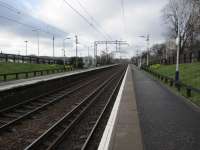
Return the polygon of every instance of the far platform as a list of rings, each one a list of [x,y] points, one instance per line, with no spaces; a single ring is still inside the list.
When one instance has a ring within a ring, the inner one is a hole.
[[[66,72],[58,73],[49,75],[41,76],[25,79],[14,80],[5,82],[1,82],[0,85],[0,91],[2,91],[18,87],[25,86],[31,84],[37,83],[42,81],[46,81],[50,80],[64,77],[72,75],[81,73],[91,71],[93,70],[109,67],[113,65],[108,65],[110,66],[96,67],[95,67],[87,69],[78,70]]]

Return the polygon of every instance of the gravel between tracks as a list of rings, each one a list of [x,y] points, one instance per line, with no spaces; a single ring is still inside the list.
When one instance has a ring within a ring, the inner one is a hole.
[[[74,149],[78,149],[80,148],[78,147],[83,145],[85,141],[82,140],[82,137],[88,136],[91,131],[90,125],[89,124],[95,120],[97,120],[109,98],[115,87],[119,78],[115,78],[109,86],[105,88],[103,94],[100,95],[97,100],[89,109],[84,115],[81,119],[77,125],[75,125],[71,131],[66,137],[60,145],[56,149],[62,150],[69,149],[69,150]],[[103,130],[104,128],[104,126],[100,126],[103,127],[99,130]],[[100,134],[99,136],[101,136]],[[109,111],[108,112],[109,114]]]
[[[84,98],[107,78],[111,75],[112,75],[114,71],[118,70],[115,68],[111,71],[107,71],[103,73],[100,73],[101,79],[95,81],[91,84],[86,87],[81,89],[75,93],[71,94],[71,95],[66,97],[60,101],[60,102],[50,106],[46,109],[35,115],[31,118],[24,121],[20,124],[17,125],[11,129],[11,132],[4,132],[6,133],[0,135],[0,150],[19,150],[23,149],[29,144],[32,142],[46,130],[50,127],[57,121],[73,108],[75,107],[76,103],[80,103],[83,98]]]

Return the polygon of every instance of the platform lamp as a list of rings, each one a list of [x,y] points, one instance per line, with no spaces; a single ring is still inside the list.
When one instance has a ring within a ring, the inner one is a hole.
[[[176,39],[177,53],[176,67],[175,78],[176,83],[178,80],[179,82],[179,62],[180,48],[181,44],[180,46],[180,34],[179,23],[179,19],[178,21],[178,34]]]
[[[26,41],[28,40],[24,41],[26,45],[26,53],[25,51],[27,57],[27,45],[28,41]]]
[[[31,31],[36,32],[37,36],[37,43],[38,51],[38,55],[39,57],[40,44],[40,42],[39,35],[40,37],[39,33],[40,29],[35,29]]]
[[[146,61],[148,67],[149,65],[149,50],[150,42],[149,44],[150,40],[150,35],[148,33],[147,36],[139,36],[137,37],[144,38],[145,38],[147,43],[147,63]]]
[[[63,39],[63,57],[64,55],[63,64],[65,67],[65,61],[66,63],[65,56],[65,40],[70,39],[72,38],[69,37],[65,37],[67,38]]]

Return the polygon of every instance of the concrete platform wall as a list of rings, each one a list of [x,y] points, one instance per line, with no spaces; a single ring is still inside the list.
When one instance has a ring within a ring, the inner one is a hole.
[[[0,109],[4,109],[4,108],[12,106],[29,99],[33,98],[33,97],[41,95],[53,90],[54,90],[60,87],[65,86],[70,83],[80,78],[85,78],[83,77],[88,76],[110,68],[110,67],[114,67],[116,66],[112,66],[108,67],[106,67],[94,69],[82,72],[75,73],[71,75],[68,75],[49,80],[43,80],[27,84],[25,83],[19,86],[14,87],[9,89],[1,90],[0,93]]]

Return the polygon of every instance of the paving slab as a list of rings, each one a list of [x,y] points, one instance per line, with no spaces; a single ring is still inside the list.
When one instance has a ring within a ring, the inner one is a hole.
[[[141,136],[141,132],[140,128],[138,115],[136,102],[133,83],[131,68],[133,66],[129,65],[127,72],[123,81],[118,95],[113,109],[103,136],[98,150],[141,150],[143,149],[143,145]],[[116,106],[115,108],[116,104],[118,104],[117,107]]]

